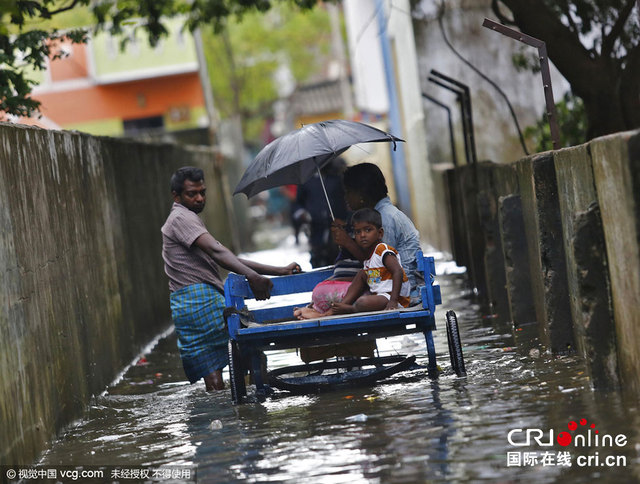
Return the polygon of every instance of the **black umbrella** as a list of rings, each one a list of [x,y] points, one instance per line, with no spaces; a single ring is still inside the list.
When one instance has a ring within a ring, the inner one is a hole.
[[[354,144],[373,142],[392,142],[395,151],[396,143],[403,140],[376,128],[362,123],[344,120],[331,120],[306,125],[274,140],[261,150],[247,169],[235,190],[234,194],[243,193],[250,197],[265,190],[279,186],[293,184],[303,184],[318,172],[332,218],[334,218],[332,210],[320,171],[326,165]]]

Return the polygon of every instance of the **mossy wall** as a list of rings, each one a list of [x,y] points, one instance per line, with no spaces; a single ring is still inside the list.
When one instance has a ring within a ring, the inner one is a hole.
[[[211,232],[227,246],[230,242],[225,235],[231,232],[214,163],[215,152],[206,148],[192,149],[164,144],[146,144],[69,132],[49,131],[0,123],[0,442],[0,464],[31,464],[49,440],[74,419],[80,417],[91,396],[100,393],[146,344],[170,324],[168,281],[163,269],[160,229],[170,209],[169,179],[174,170],[186,164],[204,168],[208,191],[208,205],[202,215]]]
[[[462,166],[447,172],[451,207],[463,207],[452,220],[456,240],[454,256],[461,265],[466,265],[484,311],[492,313],[493,321],[510,323],[518,344],[540,347],[553,353],[576,352],[584,357],[589,377],[596,388],[620,388],[640,396],[640,199],[640,131],[630,131],[595,139],[581,146],[542,153],[504,164],[486,162]],[[498,260],[496,218],[503,260]]]

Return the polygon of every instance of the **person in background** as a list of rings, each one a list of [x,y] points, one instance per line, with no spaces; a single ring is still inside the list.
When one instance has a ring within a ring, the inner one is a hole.
[[[308,223],[310,228],[309,234],[310,260],[312,267],[316,268],[334,264],[339,252],[339,248],[331,237],[331,229],[332,219],[319,176],[316,174],[304,184],[299,185],[293,211],[294,227],[296,223],[300,224]],[[321,172],[334,215],[338,219],[346,219],[348,214],[342,183],[342,175],[345,165],[344,159],[337,158],[324,167]]]
[[[416,252],[421,249],[420,244],[420,236],[412,221],[401,211],[393,205],[388,195],[388,190],[384,176],[379,168],[371,163],[361,163],[346,169],[343,176],[343,182],[346,201],[349,209],[356,210],[363,208],[371,208],[377,210],[381,215],[384,229],[383,242],[395,248],[398,252],[404,270],[411,285],[411,305],[417,304],[420,300],[418,286],[424,284],[424,280],[417,267]],[[365,253],[343,227],[344,223],[337,219],[332,228],[332,235],[337,244],[343,247],[360,260],[366,260]]]
[[[273,282],[262,274],[285,275],[300,272],[300,266],[294,262],[285,267],[270,266],[239,258],[211,235],[198,215],[204,209],[206,200],[206,189],[203,170],[193,167],[182,167],[173,174],[170,181],[171,193],[174,201],[169,215],[161,230],[163,243],[162,252],[166,273],[169,279],[171,313],[178,339],[178,346],[185,373],[191,384],[203,377],[207,391],[224,389],[222,370],[228,363],[228,333],[223,316],[225,305],[223,282],[219,273],[219,266],[245,276],[257,300],[269,299]]]

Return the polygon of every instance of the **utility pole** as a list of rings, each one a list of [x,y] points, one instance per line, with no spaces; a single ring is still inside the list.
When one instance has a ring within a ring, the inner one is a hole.
[[[389,99],[389,112],[390,132],[397,136],[403,136],[402,122],[394,69],[393,55],[387,29],[387,22],[385,0],[376,0],[376,12],[384,70]],[[408,216],[413,217],[406,163],[404,143],[399,143],[396,150],[391,151],[392,165],[399,208]]]
[[[198,63],[199,76],[205,102],[205,107],[208,119],[209,126],[208,126],[210,145],[213,147],[217,146],[218,117],[214,102],[212,88],[209,77],[206,58],[204,52],[201,33],[200,29],[198,28],[193,31],[193,35]]]
[[[347,66],[345,53],[345,49],[340,26],[340,14],[338,6],[332,3],[325,3],[329,13],[331,29],[332,47],[333,56],[339,66],[339,78],[344,118],[352,120],[354,116],[354,109],[350,83],[347,71]]]
[[[238,253],[241,249],[235,213],[233,209],[232,196],[224,164],[224,158],[220,150],[217,138],[219,126],[219,121],[213,98],[213,94],[208,72],[206,59],[203,46],[201,32],[198,27],[193,33],[194,40],[198,62],[199,76],[204,98],[208,121],[208,132],[210,145],[214,151],[213,167],[219,179],[222,192],[222,198],[227,219],[230,231],[231,245],[234,252]]]

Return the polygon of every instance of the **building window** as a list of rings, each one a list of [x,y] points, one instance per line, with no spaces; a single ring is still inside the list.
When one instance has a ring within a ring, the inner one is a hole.
[[[123,122],[124,134],[129,136],[139,134],[146,131],[158,131],[164,129],[164,121],[162,116],[152,116],[154,117],[149,117],[125,120]]]

